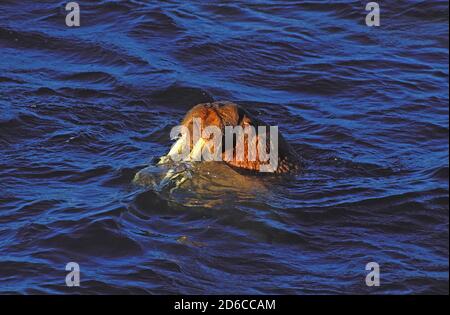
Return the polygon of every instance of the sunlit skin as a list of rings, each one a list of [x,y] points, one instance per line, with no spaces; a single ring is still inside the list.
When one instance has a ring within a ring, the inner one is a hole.
[[[196,148],[193,142],[193,123],[194,119],[200,119],[202,123],[202,130],[207,126],[217,126],[225,135],[225,126],[240,126],[244,128],[247,126],[253,126],[257,131],[259,126],[267,126],[267,139],[269,139],[269,126],[260,120],[254,117],[241,107],[236,104],[229,102],[216,102],[212,103],[206,103],[197,105],[187,112],[181,123],[189,129],[190,135],[190,151]],[[278,134],[278,164],[275,173],[281,174],[286,173],[298,173],[301,168],[300,160],[297,154],[294,150],[280,134]],[[236,158],[235,146],[232,154],[227,154],[233,158],[230,160],[226,158],[225,145],[222,146],[222,160],[229,165],[241,170],[255,171],[259,171],[261,166],[267,162],[260,161],[258,151],[255,160],[249,160],[248,147],[248,142],[253,140],[246,136],[244,138],[244,159],[241,160]],[[259,138],[256,134],[256,146],[259,142]],[[266,152],[270,151],[268,146]],[[211,139],[205,139],[206,142]],[[269,147],[269,140],[267,144]]]

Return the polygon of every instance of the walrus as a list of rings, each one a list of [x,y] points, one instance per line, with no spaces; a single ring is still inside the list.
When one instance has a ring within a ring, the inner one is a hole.
[[[222,150],[218,154],[222,161],[236,170],[254,173],[261,172],[268,166],[268,160],[262,158],[262,151],[257,151],[256,155],[250,151],[251,145],[261,148],[265,147],[267,153],[274,149],[271,145],[272,143],[267,141],[270,137],[270,126],[252,115],[246,110],[233,102],[223,101],[221,102],[203,103],[196,105],[187,112],[181,122],[181,126],[188,130],[190,136],[183,138],[179,138],[172,147],[166,156],[161,157],[158,164],[164,164],[171,160],[186,147],[189,152],[188,160],[194,156],[200,156],[205,149],[208,142],[212,140],[213,135],[209,135],[200,134],[198,140],[195,140],[194,134],[194,124],[200,120],[201,125],[200,128],[204,131],[207,126],[212,126],[219,130],[224,137],[230,129],[226,127],[233,127],[240,126],[244,129],[251,126],[259,132],[245,134],[242,139],[244,144],[243,149],[238,149],[236,144],[237,140],[233,138],[233,145],[228,147],[212,148],[216,150]],[[295,174],[301,172],[301,161],[297,153],[277,130],[277,153],[275,166],[270,172],[277,174]],[[228,139],[221,139],[220,143],[225,143]],[[260,125],[264,127],[263,132],[259,130]]]

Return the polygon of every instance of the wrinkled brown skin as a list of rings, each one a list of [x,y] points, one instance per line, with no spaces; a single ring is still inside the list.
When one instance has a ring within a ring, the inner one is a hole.
[[[213,103],[203,103],[195,106],[189,110],[182,121],[182,125],[188,127],[191,137],[190,147],[192,151],[192,140],[193,118],[200,118],[202,122],[202,130],[207,126],[216,126],[221,129],[223,135],[225,126],[243,126],[250,125],[254,126],[257,131],[257,126],[267,126],[267,145],[269,145],[269,126],[261,121],[250,115],[246,110],[234,103],[230,102],[215,102]],[[280,174],[295,174],[300,172],[301,168],[300,158],[294,150],[279,132],[278,139],[278,166],[275,173]],[[233,151],[233,161],[226,161],[225,156],[225,152],[222,152],[222,160],[229,165],[234,167],[238,170],[259,171],[261,163],[257,154],[256,161],[248,161],[248,137],[244,136],[244,161],[237,161]],[[223,138],[222,143],[225,148],[225,142]],[[258,135],[255,143],[258,145]],[[266,152],[270,151],[268,147]]]

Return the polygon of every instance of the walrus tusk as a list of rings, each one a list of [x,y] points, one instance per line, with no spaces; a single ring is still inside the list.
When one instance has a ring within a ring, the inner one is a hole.
[[[182,151],[183,147],[185,143],[185,138],[183,137],[179,139],[178,139],[172,147],[167,155],[161,157],[159,163],[158,161],[158,165],[164,164],[170,161],[170,160],[175,161],[180,160],[173,157],[178,156]],[[201,161],[202,150],[206,142],[203,138],[200,138],[196,143],[193,148],[187,159],[185,158],[186,161]]]
[[[206,141],[202,138],[200,138],[196,143],[193,148],[191,152],[189,157],[189,161],[201,161],[202,151],[203,148],[206,143]]]
[[[170,150],[168,154],[168,156],[174,156],[175,154],[179,154],[182,152],[183,146],[185,143],[185,137],[180,137],[175,143]]]
[[[168,185],[170,181],[175,181],[175,189],[188,179],[183,176],[182,172],[177,172],[173,169],[169,169],[166,173],[159,186],[164,187]],[[206,141],[201,137],[196,143],[193,148],[186,160],[189,161],[201,161],[202,150],[206,143]],[[172,147],[168,154],[162,157],[158,163],[159,164],[163,164],[169,161],[176,154],[180,154],[184,144],[184,138],[180,138]]]
[[[164,164],[169,162],[170,160],[174,160],[174,156],[179,154],[182,152],[183,146],[185,143],[185,137],[180,137],[173,145],[167,155],[161,157],[158,163],[158,165]]]

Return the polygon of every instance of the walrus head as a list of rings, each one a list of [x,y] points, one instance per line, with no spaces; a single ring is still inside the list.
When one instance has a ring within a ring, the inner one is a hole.
[[[239,126],[244,130],[253,130],[253,132],[242,134],[243,145],[242,148],[238,148],[238,140],[236,134],[231,134],[232,142],[228,142],[229,146],[222,146],[219,153],[222,161],[239,170],[258,171],[265,171],[269,163],[276,166],[270,171],[276,173],[296,173],[300,171],[300,159],[293,149],[276,130],[276,142],[277,146],[275,149],[272,142],[271,127],[254,117],[244,109],[236,104],[231,102],[216,102],[212,103],[203,103],[195,106],[187,112],[181,123],[188,131],[190,137],[184,138],[180,138],[172,147],[167,156],[162,157],[160,163],[164,163],[169,158],[180,152],[184,145],[190,152],[190,157],[201,155],[202,150],[205,150],[206,145],[216,135],[206,134],[203,131],[208,127],[213,127],[220,131],[222,136],[220,143],[227,143],[226,135],[234,128]],[[267,154],[276,149],[275,163],[268,161]],[[194,132],[196,127],[200,127],[200,133],[196,139]],[[251,148],[263,148],[263,150],[257,150],[255,155],[251,150]]]

